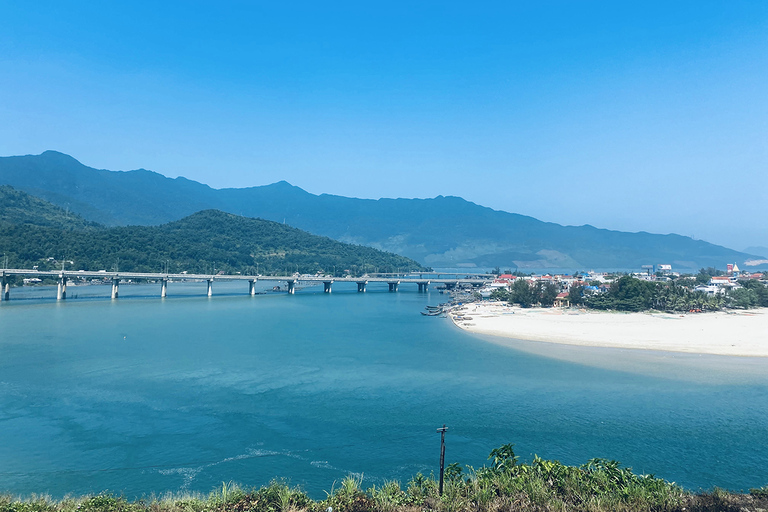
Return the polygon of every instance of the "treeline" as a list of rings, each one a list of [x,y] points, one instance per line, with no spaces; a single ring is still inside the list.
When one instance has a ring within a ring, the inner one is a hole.
[[[568,299],[571,305],[603,310],[613,310],[633,312],[651,310],[675,312],[690,311],[716,311],[724,308],[747,309],[757,307],[768,307],[768,286],[757,280],[742,280],[739,287],[722,293],[711,295],[693,289],[696,284],[708,283],[711,276],[702,269],[698,276],[692,277],[685,277],[669,282],[655,282],[638,279],[628,275],[620,277],[614,281],[606,291],[596,292],[587,287],[579,285],[571,286],[568,293]],[[534,282],[518,278],[509,289],[497,289],[492,294],[491,299],[506,301],[526,307],[538,305],[545,307],[552,306],[560,288],[551,283]]]
[[[509,289],[499,288],[492,292],[491,297],[494,300],[506,301],[513,304],[518,304],[524,307],[530,307],[538,305],[545,307],[551,307],[554,303],[559,293],[559,287],[550,282],[544,283],[540,281],[529,281],[519,277],[512,282],[513,283]]]
[[[579,303],[595,309],[607,309],[623,311],[636,311],[653,310],[676,312],[696,310],[705,311],[713,311],[725,308],[747,309],[754,307],[768,307],[768,286],[756,280],[745,280],[740,282],[741,288],[737,288],[712,295],[693,290],[691,284],[685,281],[653,282],[642,280],[629,276],[623,276],[612,283],[606,292],[594,294],[583,294]]]
[[[426,269],[414,260],[368,247],[348,244],[308,233],[286,225],[260,219],[250,219],[214,210],[207,210],[162,226],[135,226],[110,228],[64,229],[58,227],[0,222],[0,251],[6,255],[8,268],[31,268],[36,265],[40,270],[59,269],[63,267],[68,270],[157,272],[222,273],[284,274],[321,272],[340,275],[346,272],[357,275],[367,272],[389,272]]]
[[[547,460],[536,457],[529,463],[519,463],[511,444],[492,450],[489,458],[491,465],[477,469],[453,463],[446,468],[443,490],[433,476],[416,475],[403,487],[394,480],[363,490],[361,476],[348,476],[328,492],[325,499],[313,500],[300,488],[278,481],[257,489],[247,490],[235,484],[225,484],[208,495],[153,497],[131,502],[124,498],[105,494],[80,498],[67,497],[58,502],[46,497],[35,497],[25,500],[0,495],[0,511],[19,512],[323,512],[412,512],[420,510],[436,512],[560,511],[589,512],[681,511],[694,512],[712,511],[763,510],[768,506],[768,487],[751,489],[749,494],[737,494],[719,490],[708,493],[691,493],[674,484],[652,475],[637,475],[614,460],[593,459],[580,466],[568,466],[554,460]]]

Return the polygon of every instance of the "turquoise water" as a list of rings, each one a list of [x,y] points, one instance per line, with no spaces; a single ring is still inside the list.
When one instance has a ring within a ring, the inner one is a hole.
[[[110,490],[131,497],[182,490],[207,492],[225,480],[257,486],[283,476],[318,498],[348,473],[363,473],[366,486],[436,470],[439,453],[438,426],[448,424],[446,461],[481,466],[492,448],[511,442],[524,460],[537,455],[579,465],[594,456],[616,459],[642,473],[653,473],[692,489],[722,487],[736,490],[768,484],[768,360],[567,347],[520,342],[508,348],[455,329],[446,319],[422,317],[420,309],[446,299],[438,293],[419,294],[405,286],[397,294],[372,285],[365,295],[338,283],[330,296],[313,287],[291,296],[276,294],[246,296],[246,284],[216,284],[214,298],[204,298],[205,284],[171,284],[167,300],[159,300],[157,286],[121,286],[121,300],[109,301],[107,287],[70,287],[68,301],[56,303],[53,289],[12,290],[12,301],[0,304],[0,491],[23,494],[46,492],[56,496]]]

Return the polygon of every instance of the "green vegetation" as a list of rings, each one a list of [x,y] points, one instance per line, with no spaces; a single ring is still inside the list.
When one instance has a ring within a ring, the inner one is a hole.
[[[339,242],[326,237],[316,236],[286,225],[260,219],[251,219],[213,210],[202,211],[178,221],[159,226],[135,226],[108,228],[91,223],[50,204],[8,187],[1,187],[2,200],[0,204],[0,251],[6,255],[8,268],[32,268],[36,266],[41,270],[60,269],[63,265],[68,270],[112,270],[146,272],[224,273],[281,274],[325,272],[340,275],[349,272],[354,275],[377,271],[384,272],[424,270],[423,266],[407,258],[371,248]]]
[[[516,279],[509,290],[498,288],[492,292],[491,297],[494,300],[499,300],[521,305],[523,307],[531,307],[537,305],[544,307],[551,307],[554,303],[559,291],[556,285],[550,282],[544,283],[538,282],[530,283],[523,279]]]
[[[232,483],[226,484],[207,495],[195,495],[155,497],[134,501],[106,494],[57,501],[46,497],[33,496],[24,500],[0,496],[0,512],[247,512],[324,512],[330,508],[335,512],[411,512],[424,511],[447,512],[493,512],[509,510],[530,511],[726,511],[759,510],[768,507],[768,489],[751,489],[750,494],[736,494],[717,489],[709,493],[694,494],[652,475],[637,475],[615,461],[594,458],[581,466],[567,466],[559,462],[536,457],[529,463],[519,463],[512,445],[505,445],[490,452],[490,466],[477,469],[451,464],[446,468],[444,494],[440,496],[434,476],[415,475],[404,487],[393,481],[362,490],[362,476],[349,475],[338,487],[334,484],[323,500],[313,500],[297,487],[293,487],[282,481],[275,481],[264,487],[248,490]]]
[[[16,225],[51,227],[69,230],[79,230],[94,229],[100,226],[95,223],[86,221],[81,217],[56,206],[46,201],[37,198],[6,185],[0,185],[0,222]]]
[[[719,310],[725,307],[743,309],[754,307],[768,307],[768,287],[756,280],[748,280],[741,283],[743,287],[723,294],[709,295],[694,290],[678,281],[673,281],[666,283],[645,281],[629,276],[623,276],[612,283],[607,292],[588,296],[583,301],[587,306],[596,309],[609,309],[623,311],[635,311],[654,310],[675,312],[696,310],[705,311]]]
[[[568,292],[569,301],[573,306],[582,305],[595,309],[637,312],[651,310],[674,312],[705,311],[716,311],[724,308],[743,309],[758,307],[768,307],[768,286],[754,279],[740,281],[741,287],[722,294],[709,295],[703,292],[694,290],[694,286],[702,281],[698,278],[684,277],[668,282],[646,281],[627,275],[615,278],[606,292],[594,292],[581,285],[573,285]],[[540,306],[551,307],[559,289],[551,283],[532,282],[517,278],[509,289],[500,288],[493,291],[491,299],[517,304],[523,307]],[[699,276],[706,275],[709,283],[709,276],[703,268]]]

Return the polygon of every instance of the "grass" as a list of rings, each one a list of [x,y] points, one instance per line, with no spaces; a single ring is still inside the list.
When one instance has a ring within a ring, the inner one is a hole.
[[[435,477],[417,474],[403,488],[399,482],[392,481],[363,490],[363,475],[349,475],[338,486],[334,484],[324,500],[312,500],[300,487],[291,487],[286,481],[274,481],[260,488],[246,489],[229,481],[208,494],[166,495],[133,501],[109,494],[54,500],[46,496],[31,496],[23,499],[0,495],[0,512],[330,512],[432,512],[573,511],[598,512],[671,511],[699,512],[710,511],[753,511],[768,510],[768,486],[749,490],[750,494],[738,494],[716,489],[710,492],[692,493],[653,475],[637,475],[617,462],[603,459],[593,459],[581,466],[566,466],[557,461],[535,458],[529,463],[518,464],[512,445],[506,445],[491,452],[489,466],[476,469],[453,464],[446,468],[444,491],[440,496]]]

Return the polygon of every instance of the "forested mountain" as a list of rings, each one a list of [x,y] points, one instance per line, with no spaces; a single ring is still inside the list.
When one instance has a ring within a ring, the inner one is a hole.
[[[29,225],[60,228],[70,230],[94,229],[100,226],[96,223],[87,221],[78,215],[67,211],[48,202],[35,197],[6,185],[0,185],[0,223],[20,225]]]
[[[577,269],[600,268],[631,268],[646,264],[668,263],[677,268],[723,267],[728,262],[742,263],[756,256],[682,236],[619,232],[586,226],[562,226],[522,215],[493,210],[455,197],[438,197],[431,199],[391,199],[367,200],[328,195],[315,195],[284,182],[251,188],[218,190],[184,178],[171,179],[147,170],[120,172],[93,169],[64,154],[48,151],[38,156],[0,157],[0,184],[9,184],[76,212],[87,219],[110,225],[152,225],[176,220],[200,210],[212,208],[240,215],[283,222],[310,232],[405,255],[433,267],[452,267],[459,266],[539,268],[553,267]]]
[[[177,221],[157,226],[106,227],[87,222],[50,204],[8,187],[0,188],[0,251],[8,257],[8,267],[29,268],[36,265],[42,270],[60,267],[62,261],[68,270],[86,270],[163,271],[167,267],[170,272],[210,273],[222,271],[226,273],[313,273],[321,271],[340,275],[348,270],[353,273],[425,269],[420,264],[408,258],[366,247],[343,243],[329,238],[310,234],[293,227],[266,220],[246,218],[214,210],[202,211]]]

